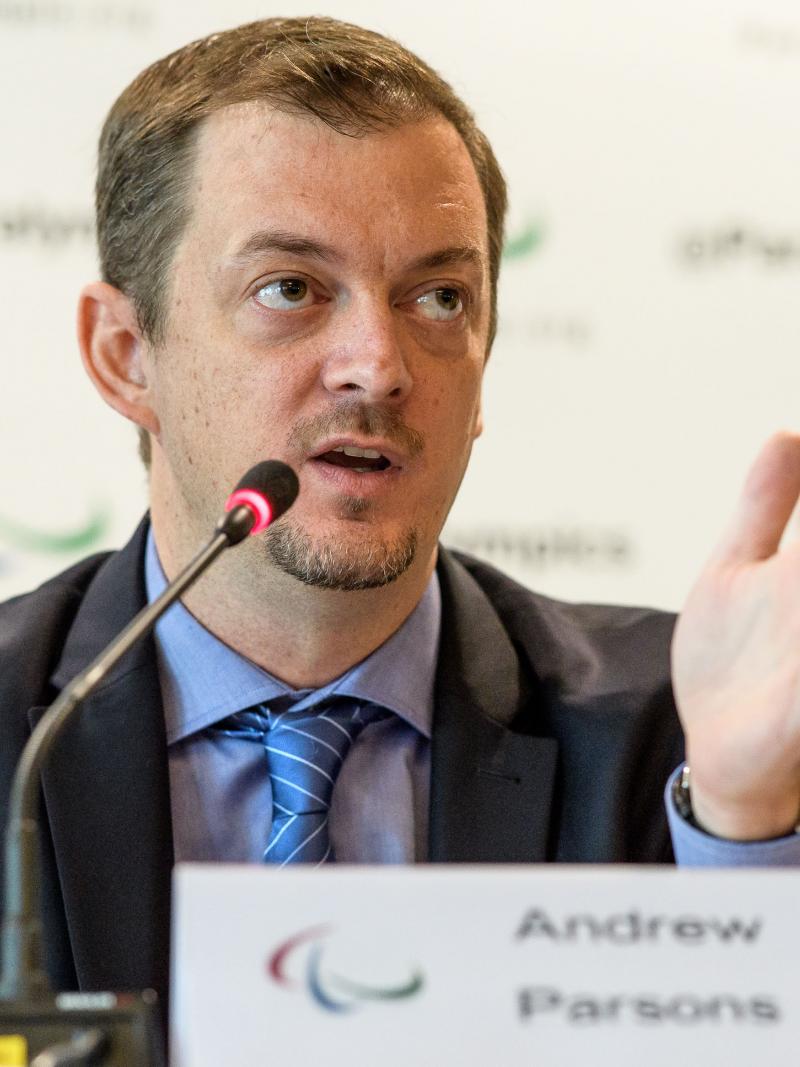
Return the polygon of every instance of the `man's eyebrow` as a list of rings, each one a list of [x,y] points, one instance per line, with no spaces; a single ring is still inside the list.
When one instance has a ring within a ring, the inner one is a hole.
[[[282,252],[329,262],[339,261],[342,257],[333,247],[322,242],[286,231],[274,230],[262,230],[251,235],[229,260],[231,266],[243,266],[264,255],[276,252]],[[482,268],[486,260],[484,253],[475,245],[461,245],[441,248],[418,258],[408,265],[410,270],[426,270],[462,264],[470,264]]]
[[[482,268],[486,262],[486,255],[476,246],[468,245],[443,248],[421,257],[413,262],[409,268],[413,270],[424,270],[463,264],[470,264]]]
[[[229,262],[233,266],[243,266],[263,255],[275,252],[282,252],[325,261],[334,261],[340,258],[339,254],[330,246],[318,241],[285,231],[275,230],[264,230],[253,233],[231,257]]]

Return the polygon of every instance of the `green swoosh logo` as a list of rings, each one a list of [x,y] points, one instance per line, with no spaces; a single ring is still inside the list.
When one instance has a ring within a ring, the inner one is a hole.
[[[105,536],[110,526],[110,509],[106,503],[98,503],[93,506],[87,521],[75,529],[63,531],[51,531],[39,529],[0,515],[0,541],[14,549],[30,552],[46,554],[70,554],[92,547]]]
[[[424,987],[424,975],[417,970],[405,984],[395,987],[379,988],[363,985],[336,974],[331,974],[330,979],[344,991],[359,999],[368,1000],[390,1000],[405,999],[418,993]]]
[[[531,221],[520,231],[509,237],[504,244],[503,253],[503,259],[516,259],[525,258],[533,254],[541,245],[545,239],[546,229],[542,222]]]

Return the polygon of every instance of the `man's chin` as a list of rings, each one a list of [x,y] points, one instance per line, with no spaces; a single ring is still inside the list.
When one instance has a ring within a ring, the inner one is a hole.
[[[322,544],[318,538],[313,538],[304,530],[279,522],[268,530],[264,539],[268,556],[271,562],[285,573],[310,586],[323,589],[343,591],[357,591],[383,587],[395,581],[411,566],[417,554],[418,538],[416,530],[410,529],[392,542],[366,536],[351,539],[334,537]]]

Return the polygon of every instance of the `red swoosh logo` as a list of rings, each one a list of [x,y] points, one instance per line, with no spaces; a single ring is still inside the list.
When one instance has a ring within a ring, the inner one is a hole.
[[[331,927],[326,925],[309,928],[296,935],[278,947],[268,961],[267,968],[270,975],[276,982],[286,987],[292,988],[297,986],[284,973],[283,966],[286,959],[298,946],[330,932]]]

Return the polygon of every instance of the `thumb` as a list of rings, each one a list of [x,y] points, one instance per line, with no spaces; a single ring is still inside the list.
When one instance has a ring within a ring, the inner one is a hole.
[[[775,553],[800,493],[800,435],[784,431],[775,434],[765,443],[747,475],[735,514],[712,557],[712,564],[740,564],[767,559]]]

